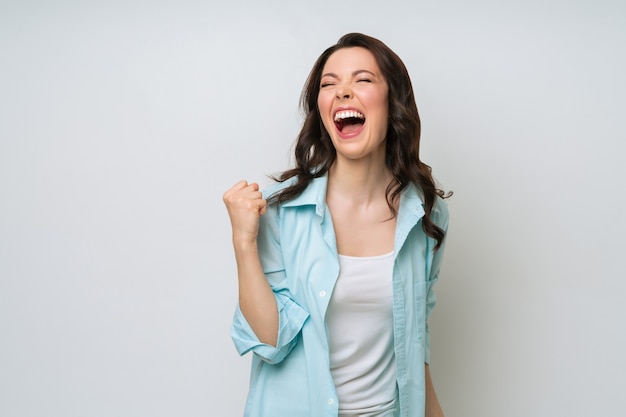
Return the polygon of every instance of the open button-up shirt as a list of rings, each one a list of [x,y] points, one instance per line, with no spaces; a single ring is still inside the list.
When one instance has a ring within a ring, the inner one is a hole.
[[[253,353],[250,385],[244,417],[337,417],[338,401],[329,365],[329,347],[325,322],[325,314],[339,271],[339,264],[334,230],[326,201],[327,176],[312,181],[301,195],[281,205],[268,207],[267,213],[261,217],[258,240],[258,248],[263,270],[275,294],[279,313],[279,332],[276,347],[261,343],[237,306],[231,328],[231,337],[239,354]],[[428,319],[436,302],[433,287],[438,278],[444,246],[434,252],[435,240],[425,235],[420,223],[425,211],[419,189],[411,184],[402,191],[396,224],[394,247],[393,288],[393,326],[399,406],[401,417],[423,417],[425,406],[425,365],[430,359],[430,338],[428,330]],[[448,230],[448,209],[444,200],[438,198],[430,217],[441,229]],[[265,198],[293,182],[289,180],[272,186],[264,192]]]

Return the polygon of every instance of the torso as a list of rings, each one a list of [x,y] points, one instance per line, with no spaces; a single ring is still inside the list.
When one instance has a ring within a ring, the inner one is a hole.
[[[363,257],[339,255],[340,270],[325,317],[328,334],[330,367],[339,400],[339,415],[348,417],[359,416],[390,416],[396,404],[396,375],[393,336],[393,290],[392,277],[394,260],[393,251],[383,255]]]

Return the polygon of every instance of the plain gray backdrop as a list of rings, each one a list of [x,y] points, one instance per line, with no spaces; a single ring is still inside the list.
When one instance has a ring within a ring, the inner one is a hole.
[[[250,357],[238,357],[228,334],[237,292],[228,218],[221,199],[223,192],[241,178],[268,184],[267,176],[289,167],[293,143],[300,125],[299,94],[315,58],[345,32],[360,31],[382,39],[403,58],[411,74],[423,124],[422,155],[442,187],[453,192],[448,246],[437,292],[439,301],[432,318],[432,374],[447,417],[489,417],[622,416],[626,414],[626,346],[625,187],[626,7],[622,1],[328,1],[203,2],[199,1],[28,1],[0,2],[0,417],[100,417],[241,416],[247,389]]]

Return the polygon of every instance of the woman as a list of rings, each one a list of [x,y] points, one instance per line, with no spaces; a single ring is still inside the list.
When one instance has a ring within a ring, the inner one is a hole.
[[[432,288],[438,277],[448,219],[444,192],[436,188],[430,168],[419,160],[420,121],[408,72],[399,57],[378,39],[355,33],[345,35],[318,58],[307,80],[301,99],[306,118],[296,144],[294,168],[282,173],[273,186],[261,193],[258,184],[240,181],[223,195],[230,219],[239,283],[239,301],[234,317],[231,334],[240,355],[253,351],[252,371],[245,416],[258,417],[379,416],[443,417],[429,374],[429,336],[427,322],[436,300]]]

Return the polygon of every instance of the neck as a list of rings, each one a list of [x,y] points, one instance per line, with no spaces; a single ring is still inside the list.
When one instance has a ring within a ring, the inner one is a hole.
[[[328,195],[338,195],[342,198],[351,200],[356,203],[368,203],[385,196],[386,189],[393,180],[393,176],[384,163],[372,164],[371,161],[349,161],[341,159],[337,159],[331,167],[329,171],[328,190]]]

